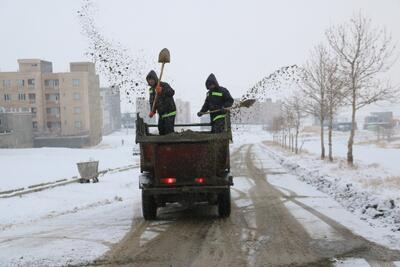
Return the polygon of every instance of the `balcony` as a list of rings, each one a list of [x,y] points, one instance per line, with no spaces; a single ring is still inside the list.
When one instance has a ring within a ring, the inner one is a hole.
[[[59,106],[60,104],[59,100],[46,100],[46,106]]]
[[[45,86],[45,91],[48,92],[58,92],[59,91],[59,87],[57,86],[58,87]]]
[[[60,122],[60,116],[61,118],[60,114],[47,114],[47,121],[56,122]]]

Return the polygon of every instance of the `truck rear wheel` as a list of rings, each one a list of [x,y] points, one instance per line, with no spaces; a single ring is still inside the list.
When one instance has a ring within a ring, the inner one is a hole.
[[[230,216],[231,210],[230,187],[227,189],[226,189],[221,193],[218,194],[218,212],[220,217],[225,218]]]
[[[147,194],[142,190],[142,213],[145,220],[152,220],[156,219],[157,211],[157,206],[153,195]]]

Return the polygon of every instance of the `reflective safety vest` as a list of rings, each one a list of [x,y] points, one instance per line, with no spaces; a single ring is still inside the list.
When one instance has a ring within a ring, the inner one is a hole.
[[[219,92],[212,92],[212,96],[217,96],[222,97],[223,95],[223,93]]]
[[[226,117],[226,114],[220,114],[222,115],[218,115],[214,117],[212,121],[213,121],[213,122],[218,120],[223,119]],[[223,93],[221,92],[211,92],[211,94],[212,96],[223,97]]]
[[[220,114],[222,115],[217,115],[217,116],[213,118],[213,122],[220,119],[224,119],[226,116],[226,114]]]
[[[175,111],[165,114],[162,115],[161,118],[165,118],[173,116],[174,116],[178,113]]]

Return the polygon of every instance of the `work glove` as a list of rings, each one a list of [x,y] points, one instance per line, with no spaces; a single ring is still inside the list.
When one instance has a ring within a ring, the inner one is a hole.
[[[156,88],[156,92],[159,96],[160,95],[162,91],[162,87],[161,86],[157,86]]]
[[[203,114],[203,112],[198,112],[197,115],[199,117],[201,117]]]
[[[152,118],[155,114],[156,113],[152,111],[149,113],[149,117]]]

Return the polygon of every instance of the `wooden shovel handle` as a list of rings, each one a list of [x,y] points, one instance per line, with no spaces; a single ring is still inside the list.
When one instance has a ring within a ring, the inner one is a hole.
[[[156,111],[156,103],[158,95],[156,91],[155,94],[155,96],[153,101],[152,112],[155,113]],[[158,80],[157,87],[159,86],[161,81],[164,69],[164,67],[165,63],[162,63],[161,69],[160,76]]]
[[[231,110],[233,108],[237,108],[235,107],[228,107],[230,108],[226,108],[215,110],[204,112],[202,113],[205,114],[209,114],[218,112],[226,110]]]

